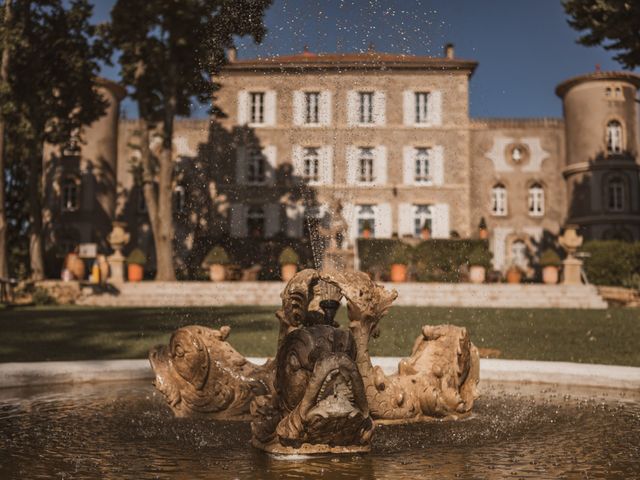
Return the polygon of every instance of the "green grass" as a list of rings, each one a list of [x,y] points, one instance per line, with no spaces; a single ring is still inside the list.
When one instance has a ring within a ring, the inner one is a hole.
[[[144,358],[151,346],[168,341],[171,332],[180,326],[198,324],[216,327],[228,324],[232,329],[230,341],[243,354],[251,356],[274,355],[278,325],[272,308],[247,306],[243,307],[196,308],[101,308],[61,307],[0,309],[0,362],[23,361]],[[640,366],[640,311],[632,309],[613,309],[598,311],[393,307],[381,323],[381,336],[372,342],[371,352],[375,355],[407,356],[423,324],[451,323],[467,327],[476,346],[500,350],[501,358],[564,361]],[[346,315],[341,311],[338,318],[344,324]]]

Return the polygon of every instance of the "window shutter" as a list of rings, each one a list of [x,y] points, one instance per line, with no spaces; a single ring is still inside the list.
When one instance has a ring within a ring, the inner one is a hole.
[[[248,92],[244,90],[238,92],[237,109],[237,125],[244,125],[248,123],[249,117],[248,113],[249,107],[249,99]]]
[[[413,126],[415,123],[415,92],[413,91],[407,90],[403,92],[403,111],[404,125],[409,126]]]
[[[384,125],[386,122],[386,96],[385,92],[381,91],[374,92],[373,105],[373,120],[376,125]]]
[[[432,209],[433,213],[432,230],[432,234],[433,238],[449,238],[450,229],[449,222],[449,205],[441,203],[439,204],[435,204]]]
[[[230,236],[237,238],[242,238],[247,236],[247,232],[246,211],[245,205],[238,203],[232,203],[230,206]]]
[[[236,184],[246,184],[246,160],[247,150],[245,146],[238,146],[236,149]]]
[[[411,185],[415,184],[415,151],[414,147],[410,146],[403,146],[403,183],[406,185]]]
[[[346,183],[352,185],[357,183],[357,175],[358,167],[357,163],[358,151],[357,147],[353,146],[347,146],[346,157]]]
[[[303,164],[303,147],[299,145],[294,145],[292,148],[292,161],[293,175],[295,180],[301,180],[304,171]]]
[[[398,207],[398,236],[402,238],[402,237],[407,236],[414,236],[414,206],[409,203],[400,203]]]
[[[276,125],[276,99],[277,101],[276,91],[270,90],[265,93],[265,124],[271,126]]]
[[[265,205],[265,237],[270,238],[276,235],[280,232],[280,213],[281,205],[278,203],[269,203]]]
[[[348,225],[348,230],[347,234],[352,245],[357,237],[356,209],[353,203],[345,202],[343,206],[342,214],[344,218]]]
[[[293,204],[288,204],[286,207],[287,224],[286,225],[286,233],[289,238],[298,238],[302,237],[303,233],[304,213],[304,209],[301,205]]]
[[[347,121],[348,125],[353,126],[358,124],[358,96],[357,91],[347,91]]]
[[[266,176],[266,184],[274,185],[276,182],[277,155],[277,147],[274,145],[270,145],[263,148],[262,152],[266,160],[265,170]]]
[[[386,146],[379,146],[375,148],[374,167],[374,177],[375,179],[374,184],[377,185],[382,186],[387,184],[387,156],[386,158],[387,151]]]
[[[333,182],[333,150],[332,146],[327,145],[320,148],[320,183],[324,185],[331,185]]]
[[[432,148],[432,155],[430,159],[430,166],[432,173],[432,179],[434,185],[444,185],[444,159],[443,146],[438,145]]]
[[[433,91],[429,94],[428,101],[428,106],[429,124],[436,126],[440,126],[442,123],[442,95],[441,91]]]
[[[319,119],[321,125],[327,126],[331,124],[332,108],[331,100],[332,98],[332,93],[329,91],[322,91],[320,94]]]
[[[305,96],[304,92],[300,91],[293,91],[293,124],[298,126],[304,124],[305,104]]]
[[[390,238],[392,235],[392,218],[391,205],[388,203],[380,203],[375,208],[375,238]]]

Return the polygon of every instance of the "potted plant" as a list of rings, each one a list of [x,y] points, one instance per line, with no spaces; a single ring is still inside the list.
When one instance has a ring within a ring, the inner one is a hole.
[[[560,257],[555,250],[550,249],[546,249],[542,254],[539,262],[542,267],[542,272],[543,282],[546,284],[557,284],[559,277],[559,268],[561,264],[561,260]]]
[[[391,267],[390,276],[392,282],[397,283],[406,282],[407,278],[407,267],[410,261],[409,246],[399,241],[392,250],[390,256]]]
[[[485,218],[483,217],[482,217],[479,224],[478,229],[479,227],[479,237],[481,240],[485,240],[489,238],[489,234]]]
[[[479,245],[470,252],[468,260],[469,266],[469,279],[471,283],[479,284],[484,282],[486,278],[486,272],[491,266],[491,260],[492,256],[486,247]]]
[[[512,264],[507,271],[506,274],[507,283],[513,284],[517,284],[521,283],[522,279],[523,273],[522,269],[518,266],[514,264]]]
[[[362,238],[367,239],[371,238],[372,230],[372,226],[370,221],[366,219],[363,223],[362,230]]]
[[[203,267],[209,269],[209,276],[211,281],[216,282],[224,281],[226,277],[226,266],[229,262],[229,256],[223,247],[219,245],[215,245],[208,253],[203,262]]]
[[[144,266],[146,263],[146,255],[141,249],[137,248],[132,250],[126,259],[127,263],[127,268],[128,280],[131,282],[138,282],[142,280],[144,275]]]
[[[421,229],[420,235],[423,241],[424,240],[429,240],[431,237],[431,230],[430,225],[429,223],[425,221],[425,222]]]
[[[297,253],[290,247],[284,248],[279,257],[279,263],[281,266],[281,276],[283,281],[287,282],[296,274],[299,261],[299,257]]]

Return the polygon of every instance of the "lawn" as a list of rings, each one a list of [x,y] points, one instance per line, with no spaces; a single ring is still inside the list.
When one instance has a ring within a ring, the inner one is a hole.
[[[26,361],[143,358],[151,346],[168,341],[170,333],[181,325],[200,324],[215,327],[228,324],[232,329],[230,341],[241,353],[250,356],[274,355],[278,324],[271,308],[246,306],[242,307],[188,308],[90,308],[74,307],[20,308],[0,310],[0,362]],[[640,366],[640,311],[632,309],[613,309],[598,311],[558,310],[485,309],[393,307],[381,323],[381,336],[372,342],[371,352],[376,355],[407,356],[422,324],[451,323],[467,327],[475,344],[480,347],[500,350],[500,358],[581,362]],[[344,325],[346,312],[341,311],[338,318]]]

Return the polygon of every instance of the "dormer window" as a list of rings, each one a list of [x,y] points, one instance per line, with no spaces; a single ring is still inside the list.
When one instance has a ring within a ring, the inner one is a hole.
[[[622,142],[622,126],[619,121],[615,120],[611,120],[607,125],[606,133],[607,149],[607,153],[612,154],[621,153],[623,149]]]

